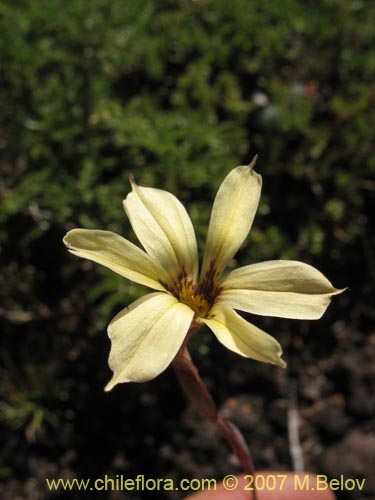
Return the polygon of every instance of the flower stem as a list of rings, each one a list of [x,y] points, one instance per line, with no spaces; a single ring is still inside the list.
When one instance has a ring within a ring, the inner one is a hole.
[[[255,471],[250,452],[241,433],[235,425],[227,419],[223,419],[220,415],[209,391],[201,378],[197,369],[193,363],[186,347],[185,342],[173,361],[173,366],[180,384],[186,396],[198,412],[214,424],[228,442],[246,474],[254,475]],[[257,500],[257,492],[253,489],[253,500]]]

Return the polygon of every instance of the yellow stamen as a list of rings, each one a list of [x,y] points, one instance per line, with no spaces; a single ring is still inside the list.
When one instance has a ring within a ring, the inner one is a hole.
[[[208,313],[210,306],[209,300],[201,293],[198,290],[197,286],[193,284],[191,280],[189,280],[184,276],[180,281],[178,287],[178,296],[179,300],[187,305],[195,312],[196,316],[201,317],[205,317]]]

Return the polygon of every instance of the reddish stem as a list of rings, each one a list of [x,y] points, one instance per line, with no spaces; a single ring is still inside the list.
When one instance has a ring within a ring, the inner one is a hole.
[[[215,425],[228,442],[246,474],[254,475],[255,471],[250,452],[241,433],[235,425],[227,419],[223,419],[219,414],[211,395],[201,378],[197,369],[193,363],[186,347],[188,337],[173,360],[173,366],[180,384],[186,396],[198,412],[200,413]],[[257,500],[257,494],[255,490],[253,492],[253,500]]]

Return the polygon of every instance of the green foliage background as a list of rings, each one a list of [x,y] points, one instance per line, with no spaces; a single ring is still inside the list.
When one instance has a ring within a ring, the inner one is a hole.
[[[277,258],[293,258],[314,264],[339,287],[350,286],[350,295],[338,299],[327,321],[343,318],[366,330],[374,316],[369,305],[374,269],[373,237],[368,220],[374,192],[375,157],[371,150],[374,138],[373,116],[374,40],[374,3],[360,0],[281,1],[217,0],[35,0],[3,0],[0,5],[0,150],[1,338],[1,416],[4,426],[0,473],[3,479],[33,475],[30,456],[44,457],[47,462],[76,464],[77,469],[86,470],[91,442],[108,443],[97,468],[113,459],[116,428],[128,410],[123,398],[130,394],[132,407],[137,407],[144,389],[139,386],[119,389],[114,401],[100,393],[110,374],[107,364],[109,344],[105,332],[107,323],[118,310],[143,293],[142,289],[98,267],[70,256],[60,243],[65,232],[74,227],[98,228],[116,231],[135,241],[120,202],[129,190],[128,174],[132,173],[140,184],[167,189],[179,197],[190,212],[202,250],[212,201],[222,179],[235,165],[248,163],[255,153],[259,155],[257,170],[263,177],[263,194],[255,223],[245,247],[238,253],[237,264]],[[150,392],[167,396],[171,381],[163,376],[160,389],[157,381],[145,386]],[[103,411],[109,422],[111,412],[116,413],[111,431],[103,430]],[[205,335],[196,352],[207,353],[212,345]],[[166,420],[179,417],[165,406]],[[85,435],[85,419],[94,419]],[[70,461],[65,457],[69,448],[75,457]],[[268,325],[279,330],[277,319]]]

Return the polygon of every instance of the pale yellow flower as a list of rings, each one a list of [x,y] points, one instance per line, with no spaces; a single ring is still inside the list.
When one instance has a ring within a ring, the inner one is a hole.
[[[253,170],[255,160],[248,166],[240,166],[232,170],[223,181],[216,196],[212,210],[202,267],[199,274],[197,246],[193,226],[185,209],[175,196],[166,191],[138,186],[131,178],[132,191],[124,201],[124,207],[133,228],[144,250],[118,235],[109,231],[77,229],[68,232],[63,241],[71,253],[98,263],[133,281],[155,290],[132,303],[113,318],[108,327],[108,333],[112,343],[108,364],[115,374],[105,389],[110,391],[117,383],[133,381],[140,382],[150,380],[162,372],[174,359],[189,331],[205,323],[223,345],[242,356],[284,367],[286,363],[281,359],[282,349],[274,338],[241,317],[234,309],[259,315],[301,319],[319,319],[328,306],[331,296],[340,292],[315,268],[297,261],[278,260],[244,266],[226,274],[222,273],[248,235],[258,206],[262,183],[261,176]]]

